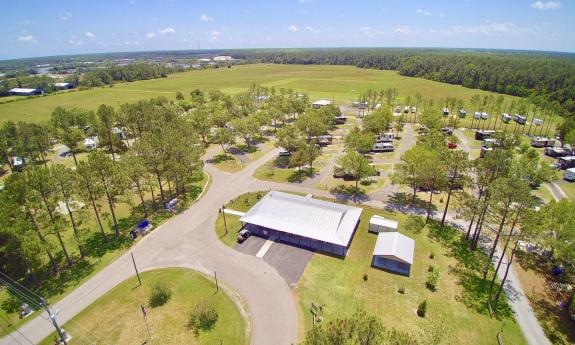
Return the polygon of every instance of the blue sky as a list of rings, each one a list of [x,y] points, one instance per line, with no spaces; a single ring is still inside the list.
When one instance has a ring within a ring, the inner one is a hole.
[[[0,59],[66,54],[145,50],[182,49],[196,49],[199,42],[201,48],[312,47],[371,46],[394,47],[447,47],[525,49],[575,52],[575,0],[569,0],[482,0],[427,0],[412,1],[390,0],[269,0],[265,1],[219,0],[213,1],[153,0],[42,1],[28,0],[4,2],[0,15],[3,28],[0,34]]]

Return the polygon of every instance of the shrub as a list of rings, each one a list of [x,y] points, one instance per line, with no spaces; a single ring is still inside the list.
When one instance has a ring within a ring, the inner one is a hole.
[[[427,288],[428,288],[432,291],[436,291],[439,280],[440,275],[440,271],[437,267],[433,267],[431,271],[428,273],[428,277],[426,283]]]
[[[368,274],[366,273],[363,274],[363,279],[364,281],[368,281]]]
[[[417,309],[417,315],[421,317],[425,317],[426,316],[427,306],[427,302],[425,299],[424,301],[420,303]]]
[[[163,284],[158,284],[153,287],[152,292],[149,298],[149,305],[153,308],[161,306],[167,303],[172,296],[172,292],[170,288]]]
[[[406,223],[405,228],[415,233],[419,233],[425,226],[425,221],[422,217],[414,215],[410,215],[407,220]]]
[[[218,313],[213,305],[208,303],[201,302],[196,304],[190,314],[189,319],[187,325],[188,329],[193,330],[195,337],[199,336],[200,331],[208,331],[212,329],[215,325],[218,319]]]
[[[397,292],[401,294],[405,294],[406,291],[404,287],[403,286],[399,288],[398,288]]]

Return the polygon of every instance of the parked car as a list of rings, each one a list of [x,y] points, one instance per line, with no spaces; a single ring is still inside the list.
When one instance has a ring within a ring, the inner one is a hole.
[[[251,232],[247,229],[243,229],[238,233],[238,237],[237,241],[238,243],[242,243],[248,238],[251,236]]]

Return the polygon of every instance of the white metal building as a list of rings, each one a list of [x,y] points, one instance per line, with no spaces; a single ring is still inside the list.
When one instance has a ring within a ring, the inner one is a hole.
[[[11,95],[28,96],[38,95],[43,94],[43,91],[39,89],[27,88],[13,88],[8,91]]]
[[[413,262],[415,246],[415,241],[408,237],[397,232],[379,232],[373,253],[372,266],[397,273],[409,276],[411,266]]]
[[[369,232],[379,233],[380,232],[397,232],[399,223],[397,221],[384,218],[384,217],[376,215],[371,217],[369,225]]]
[[[319,100],[313,103],[312,102],[312,107],[316,109],[318,109],[322,107],[327,106],[332,104],[332,102],[328,100]]]
[[[239,220],[246,224],[243,226],[256,235],[266,237],[275,237],[276,241],[287,243],[340,256],[346,255],[352,239],[360,220],[363,209],[315,199],[276,191],[270,191]]]

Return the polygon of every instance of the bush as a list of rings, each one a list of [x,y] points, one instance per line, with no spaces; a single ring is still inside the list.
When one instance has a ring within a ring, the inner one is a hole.
[[[405,294],[406,290],[405,291],[405,287],[401,286],[403,287],[398,288],[397,292],[401,294]]]
[[[155,285],[149,298],[149,305],[153,308],[161,306],[167,303],[172,296],[172,292],[170,288],[162,284]]]
[[[419,304],[417,311],[417,315],[421,317],[425,317],[426,316],[427,306],[427,301],[425,300]]]
[[[422,217],[414,215],[410,215],[407,220],[406,223],[405,227],[406,229],[414,232],[415,233],[420,233],[421,231],[425,226],[425,221]]]
[[[215,308],[212,304],[204,303],[201,302],[196,305],[191,312],[189,318],[187,325],[188,328],[193,331],[195,336],[199,336],[200,331],[208,331],[212,329],[215,325],[218,319],[218,314]]]
[[[433,267],[431,271],[429,272],[426,284],[427,288],[428,288],[432,291],[436,291],[439,280],[440,275],[440,271],[437,267]]]
[[[368,274],[366,273],[363,274],[363,279],[364,281],[368,281]]]

